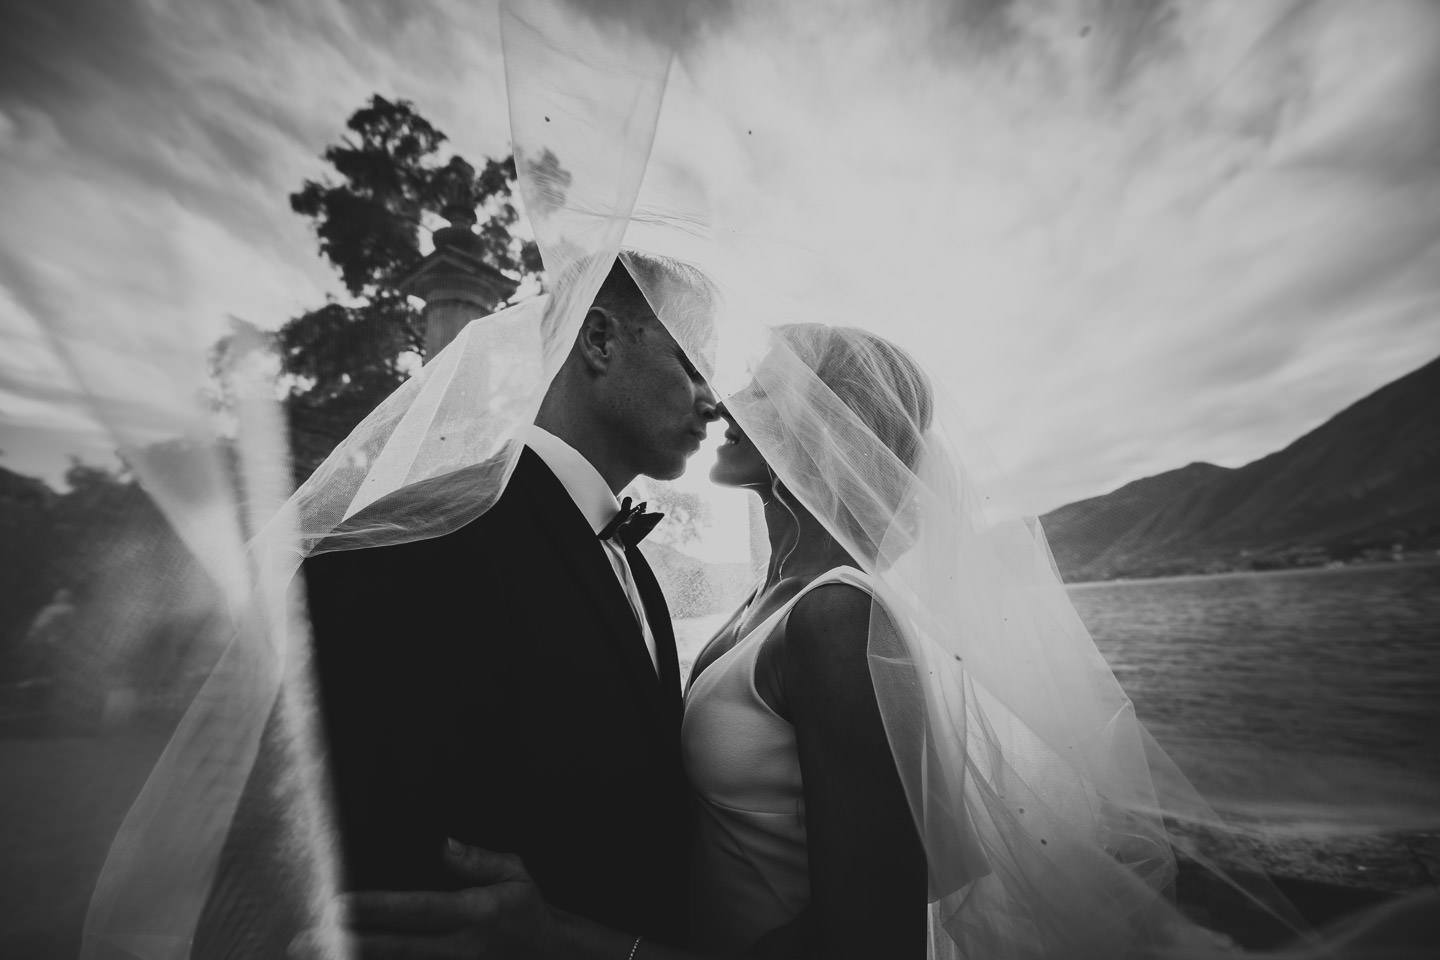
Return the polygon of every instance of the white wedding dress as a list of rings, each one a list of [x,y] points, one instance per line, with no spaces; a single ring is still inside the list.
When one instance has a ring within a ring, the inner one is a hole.
[[[755,682],[756,657],[799,598],[823,584],[846,583],[873,594],[869,577],[855,568],[839,567],[823,573],[694,677],[686,693],[682,740],[685,769],[697,796],[697,822],[693,885],[692,938],[697,948],[720,951],[743,950],[766,933],[796,918],[810,898],[803,788],[794,728],[760,697]]]

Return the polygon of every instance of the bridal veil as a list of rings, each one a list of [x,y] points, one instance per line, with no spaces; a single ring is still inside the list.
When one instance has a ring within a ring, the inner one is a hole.
[[[1174,905],[1177,852],[1281,923],[1296,922],[1274,891],[1241,877],[1225,826],[1153,740],[1068,599],[1039,527],[1011,504],[1006,479],[953,395],[954,378],[980,364],[1014,362],[1024,378],[1023,356],[984,356],[995,330],[1014,319],[990,311],[959,276],[983,258],[959,218],[997,216],[980,196],[969,206],[887,187],[966,140],[965,117],[998,73],[953,90],[953,116],[937,115],[931,129],[900,128],[867,89],[866,70],[927,70],[905,47],[925,41],[927,20],[913,10],[839,2],[823,37],[790,5],[639,2],[614,5],[512,0],[500,6],[512,139],[525,211],[544,260],[548,291],[473,323],[382,405],[287,499],[283,432],[267,384],[249,379],[242,359],[226,370],[238,402],[233,463],[147,458],[154,432],[114,407],[107,423],[145,486],[209,579],[205,680],[116,837],[94,895],[85,929],[85,957],[187,957],[242,792],[263,745],[281,759],[273,838],[284,865],[233,908],[258,925],[284,909],[326,924],[337,871],[320,742],[306,676],[306,620],[287,587],[303,555],[444,535],[482,514],[506,487],[528,425],[601,283],[617,256],[791,493],[832,532],[870,576],[886,614],[871,623],[870,658],[877,699],[929,862],[931,956],[976,958],[1205,956],[1220,949]],[[100,399],[117,356],[81,319],[53,332],[55,351]],[[889,390],[894,344],[921,362],[935,397],[928,410]],[[162,433],[209,438],[216,428],[160,400]],[[846,347],[839,359],[775,328],[824,323]],[[843,155],[845,169],[873,172],[839,194],[823,173]],[[145,354],[160,373],[194,364],[194,352]],[[153,332],[134,320],[134,343],[154,343]],[[887,43],[863,43],[883,17]]]

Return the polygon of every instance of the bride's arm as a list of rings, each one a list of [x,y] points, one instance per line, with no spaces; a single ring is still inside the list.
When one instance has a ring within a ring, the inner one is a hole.
[[[804,793],[811,894],[809,952],[825,959],[926,956],[927,873],[924,851],[892,755],[873,688],[868,659],[868,642],[872,603],[869,594],[846,584],[823,585],[802,598],[788,615],[779,658],[783,705],[796,731]]]

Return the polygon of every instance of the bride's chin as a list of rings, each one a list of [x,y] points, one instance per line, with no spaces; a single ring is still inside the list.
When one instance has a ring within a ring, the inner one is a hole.
[[[709,478],[713,484],[725,487],[742,487],[746,485],[746,479],[742,476],[738,476],[733,464],[727,463],[723,456],[719,456],[710,469]]]

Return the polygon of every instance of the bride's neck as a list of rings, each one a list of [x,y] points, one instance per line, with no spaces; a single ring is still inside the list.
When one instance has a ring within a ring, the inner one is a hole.
[[[788,493],[776,494],[772,491],[763,501],[764,516],[770,545],[770,557],[765,583],[767,587],[789,578],[810,579],[837,566],[854,564],[853,559],[816,518]]]

